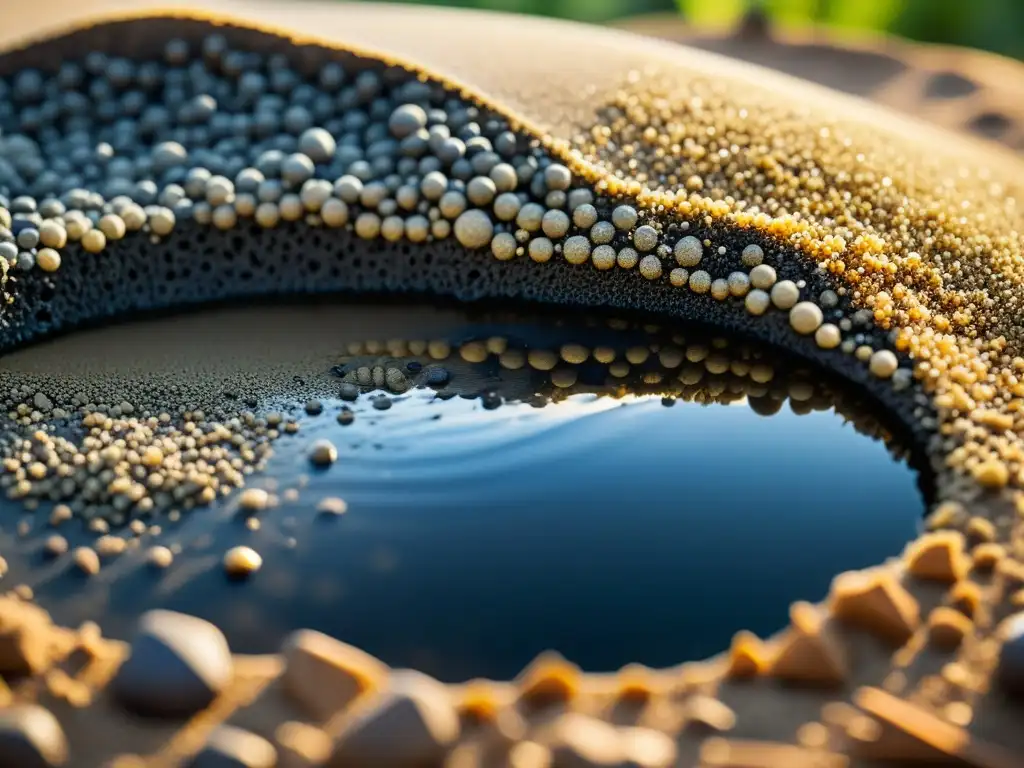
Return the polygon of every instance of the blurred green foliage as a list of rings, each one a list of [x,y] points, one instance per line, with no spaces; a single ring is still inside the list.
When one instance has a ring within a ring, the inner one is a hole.
[[[687,17],[708,23],[722,24],[736,20],[750,7],[760,5],[770,18],[784,24],[822,24],[839,28],[887,32],[919,41],[967,46],[991,51],[1024,59],[1024,0],[677,0],[678,9]]]
[[[403,0],[410,2],[500,10],[558,17],[598,23],[640,14],[678,10],[686,17],[699,22],[720,25],[736,22],[749,7],[760,5],[774,21],[784,24],[802,25],[817,23],[853,30],[883,31],[921,41],[970,46],[1024,59],[1024,0]]]

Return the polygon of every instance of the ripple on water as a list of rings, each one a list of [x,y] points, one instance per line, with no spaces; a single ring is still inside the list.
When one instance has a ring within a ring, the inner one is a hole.
[[[166,571],[141,567],[142,553],[123,554],[87,581],[42,558],[38,550],[49,531],[36,524],[35,532],[17,541],[10,511],[0,531],[0,549],[12,563],[7,585],[28,583],[61,623],[98,618],[108,634],[125,635],[137,613],[156,604],[213,619],[225,628],[234,650],[268,652],[293,628],[314,627],[358,645],[395,665],[417,667],[445,679],[512,676],[540,651],[553,647],[588,670],[610,670],[632,661],[661,666],[717,653],[741,627],[766,635],[784,625],[790,601],[821,599],[836,572],[875,564],[896,553],[913,536],[924,508],[914,473],[879,441],[869,439],[817,399],[792,401],[769,419],[757,413],[775,410],[785,394],[725,405],[661,399],[660,394],[570,395],[543,407],[515,401],[490,409],[471,393],[538,390],[545,375],[453,360],[452,397],[444,399],[428,388],[397,396],[391,409],[376,410],[365,394],[354,404],[327,396],[319,416],[303,412],[304,395],[290,398],[300,431],[279,438],[265,474],[251,477],[249,485],[268,488],[278,504],[254,513],[240,510],[236,498],[188,515],[145,541],[183,549]],[[214,341],[192,346],[189,354],[222,359],[254,335],[281,361],[293,355],[297,377],[336,392],[340,383],[327,372],[349,342],[367,337],[369,328],[386,328],[388,338],[432,333],[453,343],[497,333],[553,348],[593,331],[553,325],[547,317],[503,317],[499,326],[463,312],[356,307],[223,310],[189,318],[139,322],[118,341],[127,358],[150,354],[156,365],[174,365],[174,333],[189,335],[190,324],[220,329]],[[220,564],[224,551],[243,543],[263,556],[262,569],[243,584],[226,580]],[[51,345],[49,360],[91,359],[89,350],[110,342],[110,330],[78,334]],[[323,471],[308,462],[309,446],[321,438],[337,446],[338,461]],[[326,496],[344,497],[348,510],[338,517],[316,513],[318,502]],[[40,369],[40,358],[13,356],[6,369]],[[252,334],[253,323],[262,322],[280,333]],[[344,426],[335,417],[349,407],[357,417]],[[133,337],[140,350],[123,349]]]

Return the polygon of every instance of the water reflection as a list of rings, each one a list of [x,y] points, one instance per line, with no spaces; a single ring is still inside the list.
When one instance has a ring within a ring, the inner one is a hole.
[[[266,471],[248,482],[271,490],[280,502],[249,524],[233,498],[187,514],[176,524],[154,519],[162,529],[88,579],[40,556],[47,509],[35,514],[29,535],[17,536],[13,501],[0,526],[0,550],[11,563],[7,586],[25,582],[63,623],[97,618],[109,634],[124,635],[137,613],[157,604],[217,620],[238,651],[271,651],[291,628],[315,627],[367,649],[395,665],[414,666],[447,679],[513,675],[542,649],[554,648],[587,669],[608,670],[636,660],[658,667],[719,652],[740,627],[766,634],[782,626],[791,600],[821,598],[835,572],[881,562],[913,536],[924,505],[900,444],[872,410],[818,373],[762,349],[687,328],[660,328],[628,321],[412,307],[351,305],[230,309],[79,334],[5,359],[6,371],[44,372],[59,363],[63,376],[88,376],[100,360],[107,375],[137,376],[178,364],[227,381],[244,367],[248,376],[268,359],[282,376],[278,398],[260,408],[285,408],[299,423],[298,433],[278,438]],[[245,542],[263,554],[264,569],[243,585],[226,581],[219,566],[224,549]],[[338,447],[339,461],[326,471],[311,471],[307,451],[315,439],[329,439]],[[152,542],[182,550],[167,572],[145,567],[142,551]],[[343,496],[349,511],[339,518],[316,514],[316,505],[325,496]],[[313,392],[324,409],[313,417],[302,408]],[[94,537],[64,526],[72,545]],[[195,344],[197,328],[212,331]]]

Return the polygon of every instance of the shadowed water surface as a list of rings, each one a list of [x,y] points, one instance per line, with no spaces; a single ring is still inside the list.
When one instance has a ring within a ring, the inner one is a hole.
[[[799,385],[783,382],[794,364],[754,350],[776,367],[776,376],[751,403],[739,393],[730,405],[696,403],[728,378],[711,376],[664,401],[666,385],[617,387],[618,398],[583,392],[562,394],[541,371],[510,371],[488,362],[439,361],[452,374],[446,394],[422,387],[396,397],[387,411],[374,408],[369,393],[352,403],[322,396],[323,413],[314,417],[294,408],[300,431],[279,438],[266,472],[248,480],[280,494],[280,504],[257,514],[262,526],[250,531],[234,498],[188,514],[143,541],[183,548],[166,572],[145,567],[139,550],[118,557],[89,580],[41,557],[44,509],[32,517],[33,532],[17,537],[15,502],[5,502],[0,549],[12,565],[5,584],[27,583],[62,623],[98,619],[107,634],[125,636],[139,612],[158,605],[215,619],[238,652],[270,652],[291,629],[312,626],[364,648],[395,665],[416,667],[449,680],[512,676],[542,649],[554,648],[589,670],[612,670],[632,660],[660,667],[717,653],[741,627],[766,635],[782,627],[793,599],[819,600],[838,571],[871,565],[897,553],[916,530],[924,507],[914,471],[831,409],[814,389],[817,373],[805,373]],[[134,323],[138,336],[110,337],[114,329],[84,332],[45,346],[47,359],[30,350],[5,360],[8,371],[90,356],[89,350],[139,339],[139,349],[124,352],[174,364],[175,335],[200,327],[221,329],[189,354],[222,358],[255,336],[280,360],[294,354],[296,375],[339,393],[331,361],[354,368],[366,361],[346,355],[346,345],[386,326],[380,337],[418,337],[427,331],[454,344],[500,335],[556,350],[570,338],[585,343],[594,330],[527,315],[484,320],[462,311],[354,306],[340,308],[256,308]],[[248,543],[264,557],[263,569],[245,583],[228,582],[220,567],[226,547]],[[324,437],[336,445],[339,460],[327,470],[313,470],[307,458],[311,442]],[[340,517],[318,515],[314,508],[325,495],[345,498],[349,511]],[[542,390],[549,404],[508,402],[495,409],[494,394],[526,395]],[[274,333],[260,334],[258,325],[291,328],[277,348]],[[348,426],[335,419],[344,407],[356,414]],[[92,536],[62,530],[73,545]]]

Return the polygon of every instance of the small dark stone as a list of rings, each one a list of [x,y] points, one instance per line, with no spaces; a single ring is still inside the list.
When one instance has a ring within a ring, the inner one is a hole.
[[[68,745],[60,724],[51,712],[39,705],[23,704],[8,707],[0,712],[0,766],[14,768],[48,768],[65,765],[68,759]]]
[[[360,393],[360,389],[357,385],[349,383],[342,383],[340,390],[340,398],[347,401],[355,401],[358,397]]]
[[[355,419],[355,415],[352,411],[348,410],[343,410],[338,414],[337,419],[338,423],[342,425],[349,425],[353,423]]]
[[[481,401],[482,405],[485,410],[494,410],[501,406],[503,402],[501,396],[496,393],[489,392],[481,395]]]
[[[426,381],[429,386],[438,386],[446,384],[450,380],[450,375],[447,370],[442,367],[433,365],[426,368]]]
[[[380,397],[374,398],[373,403],[373,407],[377,410],[381,410],[381,411],[390,409],[393,402],[389,397]]]
[[[129,709],[140,714],[167,717],[189,716],[209,705],[230,681],[233,671],[233,662],[227,642],[222,632],[211,623],[199,618],[164,610],[152,610],[142,616],[132,643],[130,656],[118,671],[113,682],[113,690],[121,702]]]
[[[411,373],[417,373],[422,370],[423,366],[419,361],[409,361],[406,365],[406,369]]]

